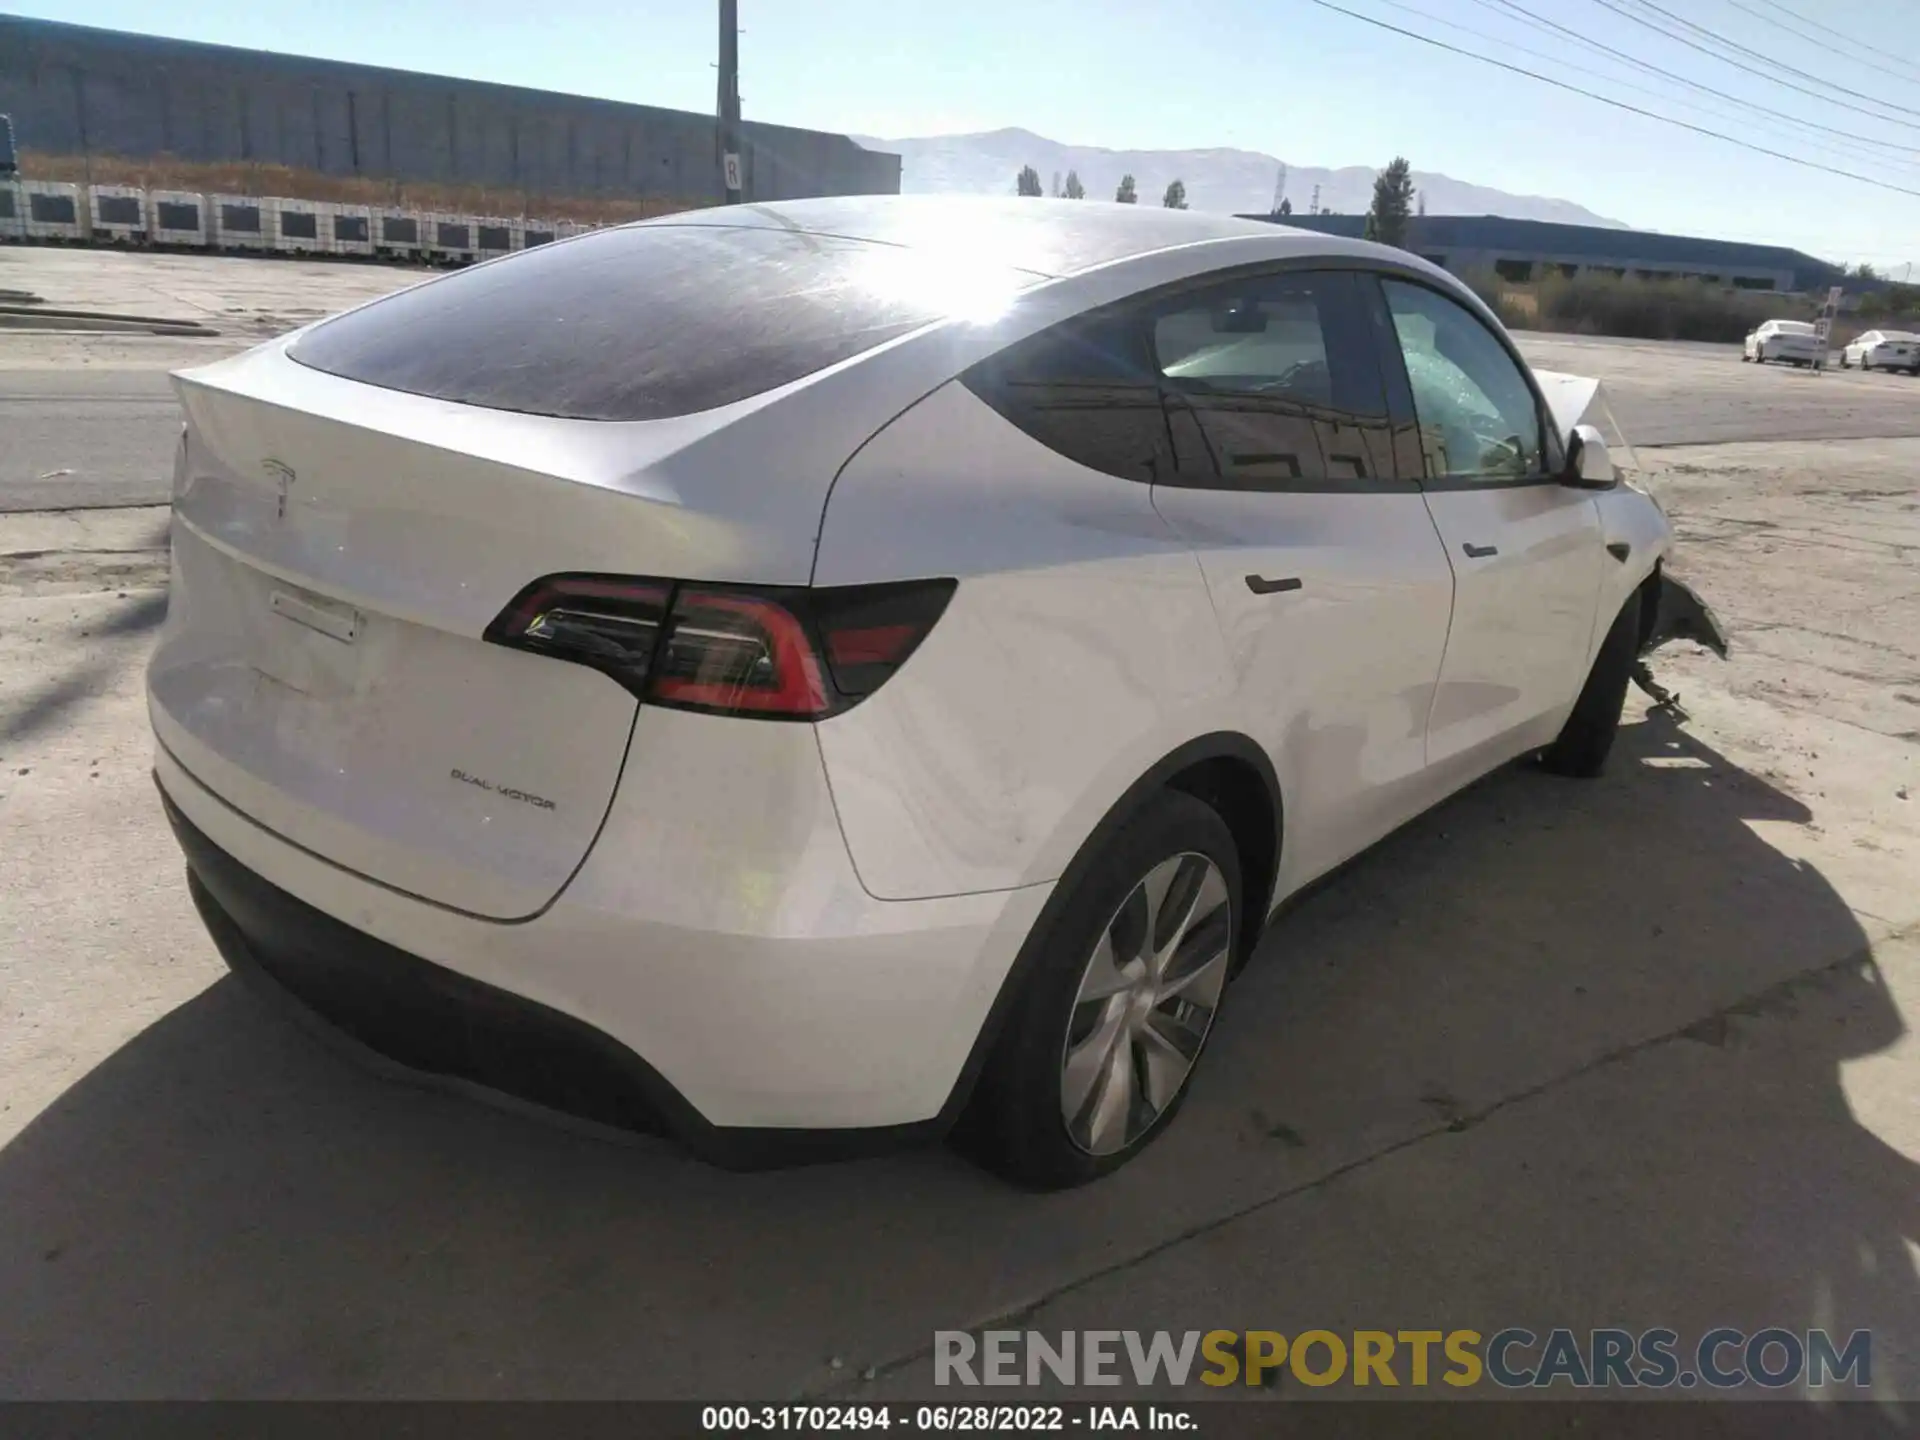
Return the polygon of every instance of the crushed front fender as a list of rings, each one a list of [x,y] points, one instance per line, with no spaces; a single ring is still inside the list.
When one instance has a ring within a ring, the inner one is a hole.
[[[1710,607],[1683,581],[1676,579],[1662,567],[1656,576],[1658,596],[1651,625],[1646,627],[1640,651],[1643,656],[1674,640],[1689,640],[1706,647],[1725,660],[1729,654],[1729,645],[1724,631]]]

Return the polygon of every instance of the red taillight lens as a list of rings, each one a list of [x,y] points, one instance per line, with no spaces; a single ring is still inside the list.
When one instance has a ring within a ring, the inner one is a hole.
[[[683,589],[676,595],[668,634],[646,698],[683,707],[724,712],[813,717],[830,713],[835,708],[810,637],[793,611],[777,601],[741,593]]]
[[[956,587],[953,580],[817,589],[753,590],[595,576],[556,576],[537,582],[506,608],[485,633],[489,641],[600,669],[649,702],[716,713],[814,720],[838,713],[874,691],[904,663],[939,618]]]
[[[948,579],[867,586],[826,588],[810,592],[815,627],[823,640],[826,659],[835,688],[845,696],[862,696],[875,690],[901,666],[927,635],[944,610],[957,585]]]

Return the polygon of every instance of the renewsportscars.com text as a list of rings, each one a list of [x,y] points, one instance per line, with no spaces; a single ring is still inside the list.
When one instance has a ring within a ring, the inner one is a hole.
[[[1826,1330],[1714,1328],[1688,1344],[1674,1329],[1553,1329],[1542,1335],[1516,1326],[1484,1335],[1475,1330],[1245,1331],[1038,1331],[935,1332],[935,1384],[942,1386],[1154,1386],[1270,1386],[1283,1379],[1307,1386],[1423,1386],[1586,1389],[1693,1388],[1872,1386],[1871,1331],[1855,1330],[1838,1344]]]

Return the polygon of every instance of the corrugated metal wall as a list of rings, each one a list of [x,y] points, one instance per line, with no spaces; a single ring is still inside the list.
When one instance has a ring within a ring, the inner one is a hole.
[[[45,153],[279,164],[331,174],[512,187],[551,194],[656,196],[719,202],[715,119],[695,113],[0,16],[0,112],[11,112],[21,148]],[[864,150],[844,136],[748,122],[743,156],[751,199],[898,192],[900,158]]]

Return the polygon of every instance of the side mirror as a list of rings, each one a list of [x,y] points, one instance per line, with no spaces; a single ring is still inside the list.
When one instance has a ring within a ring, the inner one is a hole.
[[[1574,427],[1569,443],[1564,483],[1575,488],[1590,489],[1610,489],[1616,484],[1617,476],[1606,442],[1597,428],[1589,424],[1579,424]]]

